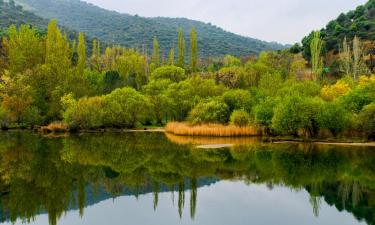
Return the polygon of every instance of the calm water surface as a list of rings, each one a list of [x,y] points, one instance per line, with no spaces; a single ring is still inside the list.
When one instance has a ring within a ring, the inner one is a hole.
[[[192,224],[202,225],[283,224],[287,225],[324,224],[330,225],[375,224],[375,148],[367,147],[354,147],[295,144],[267,144],[251,139],[211,139],[207,138],[193,139],[172,136],[158,133],[96,134],[73,135],[61,137],[44,137],[27,132],[0,133],[0,224],[90,225],[117,224],[141,225]],[[195,145],[235,143],[234,147],[218,149],[197,149]]]

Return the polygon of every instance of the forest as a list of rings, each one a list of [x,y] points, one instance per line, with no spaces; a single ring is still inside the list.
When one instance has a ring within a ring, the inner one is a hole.
[[[262,52],[257,56],[239,58],[230,55],[220,58],[202,59],[199,54],[199,34],[194,27],[187,31],[181,28],[175,33],[177,41],[176,47],[171,47],[167,58],[162,56],[159,40],[155,35],[152,44],[152,51],[150,55],[143,50],[103,44],[97,39],[90,40],[90,47],[84,33],[79,33],[75,39],[70,38],[58,25],[56,20],[50,20],[47,32],[41,32],[36,28],[25,24],[18,26],[12,25],[5,31],[1,42],[0,55],[0,125],[2,129],[21,128],[30,128],[48,125],[71,130],[92,130],[104,128],[141,128],[147,126],[163,126],[172,121],[186,122],[190,125],[215,124],[232,125],[238,127],[252,127],[263,134],[270,135],[290,135],[296,137],[321,137],[356,136],[371,139],[375,138],[375,78],[373,64],[373,53],[366,43],[373,42],[371,38],[364,40],[355,35],[344,37],[336,54],[329,54],[325,33],[316,30],[309,39],[309,53],[307,57],[302,47],[295,46],[285,50]],[[365,13],[372,15],[374,5],[372,0],[366,4]]]

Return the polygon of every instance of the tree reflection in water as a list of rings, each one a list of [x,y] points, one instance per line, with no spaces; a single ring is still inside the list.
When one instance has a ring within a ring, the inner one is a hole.
[[[146,193],[153,193],[154,199],[153,204],[156,211],[160,192],[170,191],[172,204],[174,204],[174,191],[178,192],[177,207],[181,218],[185,204],[185,192],[190,189],[190,217],[195,218],[197,206],[198,187],[220,180],[241,180],[248,184],[266,184],[271,189],[276,186],[284,186],[296,190],[304,189],[309,192],[313,213],[318,217],[321,202],[324,201],[340,210],[351,212],[359,220],[364,220],[369,224],[374,224],[375,204],[375,151],[368,147],[340,147],[306,144],[263,144],[252,140],[248,142],[242,140],[240,145],[222,149],[197,149],[189,143],[177,143],[160,133],[94,134],[73,135],[59,138],[49,138],[26,132],[0,133],[0,172],[1,178],[0,189],[2,194],[0,199],[2,220],[10,219],[14,223],[18,218],[28,223],[41,213],[48,213],[50,225],[54,225],[64,212],[79,207],[79,213],[83,217],[85,206],[95,203],[99,190],[103,189],[113,197],[129,194],[136,196]],[[86,194],[92,188],[94,196]]]

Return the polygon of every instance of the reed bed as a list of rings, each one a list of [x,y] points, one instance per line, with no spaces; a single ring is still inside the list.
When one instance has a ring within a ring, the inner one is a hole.
[[[178,144],[187,145],[185,144],[204,145],[211,145],[224,144],[241,145],[245,145],[250,144],[259,143],[259,137],[218,137],[196,136],[185,136],[177,135],[170,133],[166,133],[166,137],[172,142]]]
[[[41,132],[44,133],[64,133],[69,131],[69,128],[67,124],[61,123],[52,123],[46,126],[41,127]]]
[[[241,127],[233,125],[209,124],[204,124],[192,126],[186,123],[178,122],[172,122],[167,124],[165,130],[167,133],[171,133],[175,135],[186,136],[196,136],[219,137],[232,137],[259,136],[260,134],[259,130],[256,127],[252,126]]]

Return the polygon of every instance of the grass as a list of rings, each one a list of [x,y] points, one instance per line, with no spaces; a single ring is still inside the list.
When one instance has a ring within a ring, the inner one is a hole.
[[[44,133],[64,133],[69,131],[68,126],[68,125],[63,123],[57,122],[56,123],[52,123],[47,126],[45,126],[41,127],[41,132]]]
[[[201,136],[224,137],[229,137],[252,136],[259,136],[259,131],[256,127],[250,126],[241,127],[233,125],[209,124],[204,124],[192,126],[186,123],[178,122],[171,122],[166,125],[165,131],[172,134],[176,135],[185,136]]]

